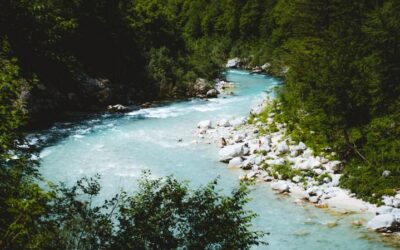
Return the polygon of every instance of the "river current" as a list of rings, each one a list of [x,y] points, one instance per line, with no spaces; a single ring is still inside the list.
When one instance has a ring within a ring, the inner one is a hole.
[[[235,118],[248,115],[251,105],[264,97],[280,84],[278,80],[264,75],[250,75],[247,71],[229,70],[226,74],[227,79],[235,84],[235,95],[206,100],[193,100],[169,103],[152,108],[138,110],[125,114],[97,114],[75,122],[59,123],[47,130],[39,132],[31,136],[32,140],[40,139],[45,145],[40,154],[41,162],[40,171],[46,179],[55,183],[62,182],[72,184],[81,177],[100,174],[102,187],[101,198],[108,198],[123,188],[128,191],[135,189],[137,180],[143,170],[150,170],[155,177],[160,177],[173,174],[178,180],[189,180],[193,187],[206,184],[220,175],[219,187],[228,193],[232,188],[238,186],[238,178],[243,172],[237,169],[228,169],[226,165],[218,162],[218,147],[213,143],[205,143],[206,139],[199,138],[195,132],[198,121],[210,119],[214,121],[224,118]],[[369,218],[362,214],[343,215],[318,209],[309,204],[298,205],[293,202],[293,198],[275,194],[266,183],[259,183],[252,187],[251,200],[248,207],[260,215],[253,221],[254,227],[271,233],[264,239],[270,244],[260,249],[304,249],[311,250],[315,249],[358,250],[395,249],[382,237],[363,228],[352,227],[351,220]],[[337,227],[328,227],[332,222],[337,222]]]

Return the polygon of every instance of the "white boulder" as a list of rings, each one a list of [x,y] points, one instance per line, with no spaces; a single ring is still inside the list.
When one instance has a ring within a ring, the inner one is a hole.
[[[235,145],[230,145],[223,148],[219,151],[219,160],[223,162],[227,162],[231,159],[237,157],[243,156],[244,152],[243,145],[239,144],[233,144]]]
[[[242,61],[238,58],[232,58],[234,59],[229,59],[226,65],[226,68],[234,68],[239,67],[239,66],[241,62]]]
[[[376,213],[377,215],[384,214],[389,214],[393,211],[393,207],[387,206],[382,206],[377,208]]]
[[[286,181],[279,181],[275,182],[272,182],[271,184],[271,188],[274,190],[276,190],[280,192],[280,193],[289,192],[290,190],[290,188]]]
[[[400,208],[400,199],[396,198],[393,198],[392,206],[396,208]]]
[[[240,157],[234,157],[236,158],[232,158],[229,162],[228,167],[241,167],[242,163],[243,163],[243,159]]]
[[[287,141],[282,141],[284,142],[280,142],[277,146],[276,150],[277,154],[281,154],[285,153],[289,151],[289,147],[286,142]]]
[[[395,216],[391,214],[382,214],[375,216],[373,219],[368,222],[367,227],[374,230],[384,231],[389,230],[399,230],[400,228],[400,222],[396,220]]]
[[[238,126],[245,125],[246,123],[247,122],[245,117],[241,117],[230,121],[230,124],[235,127]]]
[[[230,123],[228,119],[222,119],[217,122],[217,126],[224,127],[229,127],[230,125]]]
[[[202,129],[210,129],[212,126],[212,122],[209,120],[205,120],[200,122],[199,122],[197,126],[197,128]]]
[[[306,146],[303,142],[299,142],[298,147],[300,150],[306,150],[307,147]]]

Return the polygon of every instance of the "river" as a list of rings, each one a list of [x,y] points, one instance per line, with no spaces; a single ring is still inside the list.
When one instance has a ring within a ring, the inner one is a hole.
[[[52,128],[36,134],[46,145],[40,153],[41,161],[40,171],[46,179],[56,183],[62,181],[72,185],[79,177],[101,174],[102,198],[108,198],[123,188],[129,191],[135,189],[137,179],[145,168],[151,171],[153,175],[159,177],[172,174],[180,180],[189,180],[194,187],[205,184],[220,175],[220,187],[227,193],[238,184],[238,178],[243,172],[239,170],[228,169],[226,165],[218,162],[218,145],[206,143],[194,133],[197,123],[202,120],[210,119],[214,121],[223,118],[241,117],[248,114],[252,103],[266,96],[268,91],[280,84],[276,79],[262,75],[250,75],[247,71],[229,70],[226,74],[227,79],[235,83],[235,95],[222,97],[208,101],[199,99],[170,103],[152,108],[144,109],[121,115],[99,114],[74,122],[56,124]],[[269,242],[269,246],[263,246],[262,249],[336,249],[362,250],[393,249],[382,237],[363,228],[353,228],[350,221],[365,218],[363,214],[339,215],[318,209],[309,204],[298,205],[293,202],[293,198],[274,194],[266,183],[260,183],[252,187],[250,208],[260,215],[254,221],[254,227],[272,233],[264,239]],[[335,220],[338,225],[332,228],[326,225]]]

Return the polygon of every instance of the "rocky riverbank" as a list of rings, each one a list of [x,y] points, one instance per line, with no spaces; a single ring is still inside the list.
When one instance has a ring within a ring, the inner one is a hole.
[[[240,178],[244,180],[251,180],[269,182],[276,192],[291,194],[297,197],[296,202],[300,203],[307,201],[315,204],[319,208],[328,208],[351,212],[359,212],[375,214],[374,218],[365,225],[369,228],[381,232],[398,232],[400,228],[400,207],[398,203],[400,194],[393,197],[384,197],[385,206],[378,207],[374,205],[355,198],[355,195],[339,187],[339,182],[344,165],[339,161],[335,159],[336,154],[329,149],[318,155],[310,148],[302,142],[295,142],[287,132],[286,125],[275,121],[275,112],[265,113],[266,108],[272,105],[272,100],[267,99],[251,108],[250,117],[242,117],[229,120],[225,119],[214,121],[209,120],[199,122],[197,128],[197,135],[204,140],[218,143],[220,148],[219,155],[219,161],[226,163],[231,168],[240,168],[248,172]],[[262,112],[267,121],[261,121],[259,116]],[[354,224],[360,226],[365,223],[355,220]]]

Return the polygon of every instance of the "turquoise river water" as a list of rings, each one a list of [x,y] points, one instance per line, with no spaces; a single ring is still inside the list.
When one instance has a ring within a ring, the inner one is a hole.
[[[48,130],[37,133],[33,137],[41,139],[46,145],[41,152],[41,172],[45,178],[56,183],[62,181],[72,185],[79,177],[101,174],[102,198],[110,197],[122,188],[129,191],[135,189],[137,179],[145,168],[151,171],[153,175],[159,177],[172,174],[180,180],[189,180],[194,187],[205,184],[220,175],[220,187],[227,193],[238,184],[238,178],[243,172],[237,169],[228,169],[226,165],[218,162],[218,145],[202,143],[195,133],[196,126],[199,121],[209,119],[215,121],[221,118],[241,117],[248,114],[252,103],[262,98],[279,83],[276,79],[262,75],[250,75],[247,71],[229,70],[226,74],[227,79],[235,83],[235,95],[208,100],[194,100],[170,103],[158,107],[144,109],[121,115],[95,115],[76,122],[60,123]],[[365,228],[352,228],[351,221],[366,216],[361,214],[345,215],[340,216],[314,207],[308,204],[298,205],[293,202],[293,197],[276,195],[265,182],[253,186],[249,208],[260,215],[254,221],[254,227],[271,233],[265,239],[270,244],[259,249],[310,249],[343,249],[356,250],[395,249],[394,245],[377,234],[368,232]],[[330,229],[326,224],[335,220],[338,225]],[[196,139],[199,143],[192,143]]]

